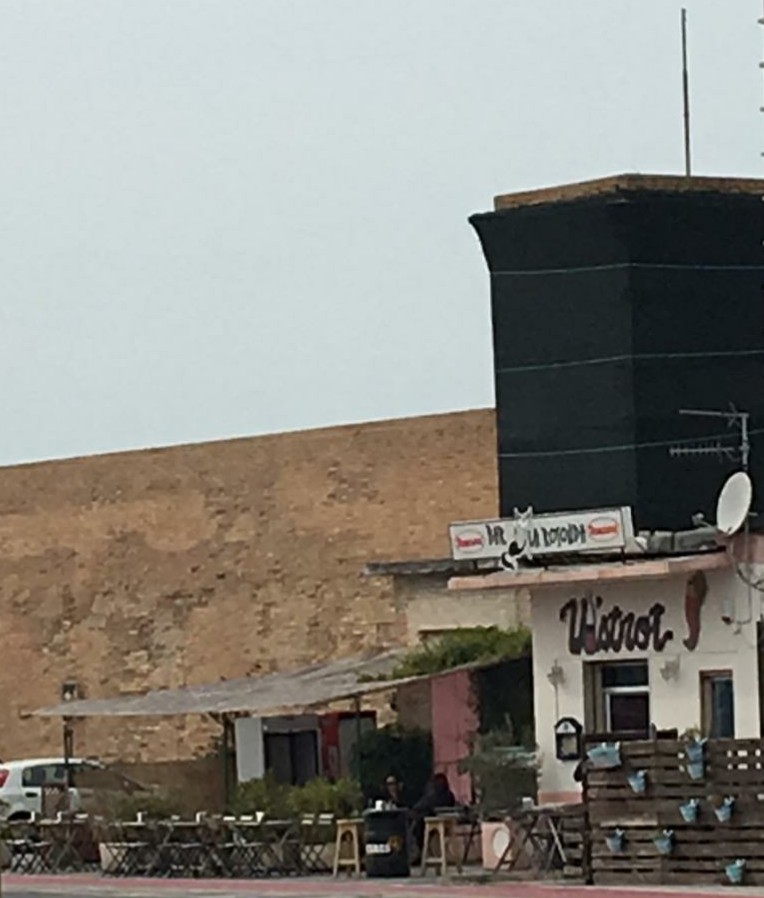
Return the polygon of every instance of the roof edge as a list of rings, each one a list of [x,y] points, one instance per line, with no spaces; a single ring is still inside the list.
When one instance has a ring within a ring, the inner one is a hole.
[[[764,179],[735,177],[708,177],[627,173],[551,187],[540,188],[497,195],[494,199],[494,211],[527,206],[566,202],[617,194],[646,192],[752,194],[764,195]]]

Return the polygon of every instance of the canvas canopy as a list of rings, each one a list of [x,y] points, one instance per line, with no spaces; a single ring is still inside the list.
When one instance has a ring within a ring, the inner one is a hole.
[[[373,679],[390,675],[406,650],[400,649],[371,656],[355,657],[306,667],[295,671],[219,682],[206,685],[151,691],[142,694],[100,699],[70,701],[36,711],[33,716],[78,718],[93,717],[163,716],[199,714],[227,714],[246,713],[259,716],[297,713],[344,699],[350,699],[398,687],[428,677],[412,677],[394,680]]]

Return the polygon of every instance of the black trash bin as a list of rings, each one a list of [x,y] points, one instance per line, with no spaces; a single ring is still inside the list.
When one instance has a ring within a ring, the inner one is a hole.
[[[365,830],[365,866],[367,878],[389,878],[408,877],[410,873],[408,830],[408,813],[406,809],[394,809],[378,810],[374,809],[364,812]]]

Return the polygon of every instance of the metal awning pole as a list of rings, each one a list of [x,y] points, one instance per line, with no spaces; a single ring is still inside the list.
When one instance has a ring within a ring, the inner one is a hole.
[[[361,723],[361,697],[357,694],[353,700],[355,716],[356,734],[356,750],[358,762],[357,774],[359,783],[363,783],[362,772],[361,743],[362,730]]]

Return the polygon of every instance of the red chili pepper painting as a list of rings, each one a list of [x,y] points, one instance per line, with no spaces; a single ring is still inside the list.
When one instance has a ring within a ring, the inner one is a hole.
[[[683,641],[684,646],[690,651],[694,651],[698,644],[701,631],[701,609],[707,593],[707,582],[704,573],[697,571],[687,579],[685,591],[685,616],[687,627],[687,636]]]

